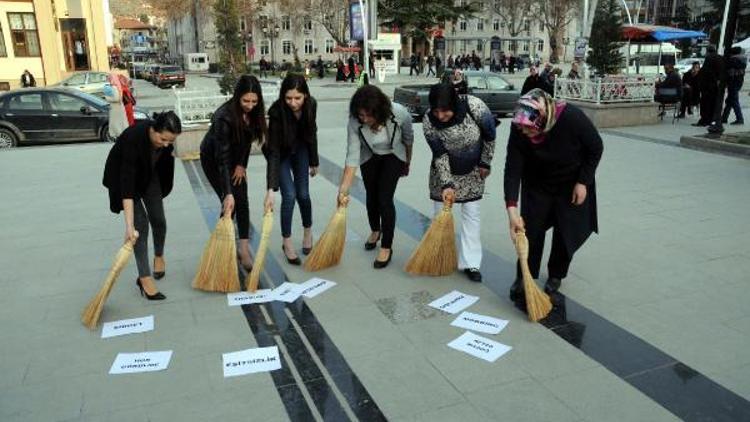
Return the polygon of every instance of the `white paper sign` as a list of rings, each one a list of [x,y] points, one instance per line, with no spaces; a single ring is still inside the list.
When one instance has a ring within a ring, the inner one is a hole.
[[[272,299],[289,303],[294,302],[300,295],[301,289],[301,285],[293,283],[288,282],[284,282],[273,290],[270,294]]]
[[[500,343],[493,340],[482,337],[470,332],[467,332],[462,335],[448,344],[448,346],[456,350],[461,351],[489,362],[493,362],[506,353],[510,351],[512,347]]]
[[[501,319],[486,316],[469,312],[463,312],[450,324],[453,326],[458,327],[474,331],[491,334],[497,334],[505,328],[509,321]]]
[[[249,349],[230,353],[223,354],[223,368],[224,378],[260,372],[267,372],[280,369],[281,365],[277,346],[270,347]]]
[[[238,306],[247,304],[264,303],[272,301],[271,293],[272,289],[260,289],[253,293],[244,291],[242,292],[228,293],[227,296],[228,306]]]
[[[146,317],[131,319],[109,322],[103,324],[101,338],[107,338],[124,335],[152,331],[154,328],[154,317],[152,315]]]
[[[470,306],[477,301],[478,301],[479,297],[464,294],[455,290],[430,303],[429,306],[451,314],[455,314]]]
[[[121,374],[158,371],[167,369],[173,352],[171,351],[146,352],[140,353],[119,353],[117,356],[110,369],[109,374]]]
[[[336,285],[336,283],[331,281],[319,278],[312,278],[306,282],[301,284],[300,294],[308,298],[312,298],[327,290]]]

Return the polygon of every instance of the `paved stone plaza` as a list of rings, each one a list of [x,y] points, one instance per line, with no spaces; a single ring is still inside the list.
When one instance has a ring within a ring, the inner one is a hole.
[[[278,221],[273,230],[263,287],[305,281],[316,275],[338,284],[315,298],[229,308],[226,295],[205,293],[190,287],[203,247],[217,218],[218,203],[196,162],[177,162],[174,190],[165,202],[168,225],[166,252],[167,274],[157,285],[169,298],[161,303],[146,302],[134,286],[135,266],[131,260],[113,289],[102,316],[103,322],[155,315],[155,331],[106,339],[80,325],[80,312],[99,287],[123,238],[123,217],[110,214],[101,176],[110,145],[98,144],[22,148],[0,152],[0,234],[0,421],[306,421],[310,420],[477,421],[750,421],[750,194],[750,160],[679,147],[679,136],[700,132],[686,121],[602,131],[605,151],[597,174],[600,231],[578,253],[549,319],[533,324],[506,297],[515,272],[515,251],[509,239],[502,190],[502,170],[510,121],[504,118],[482,211],[484,284],[471,283],[461,272],[443,278],[409,277],[402,268],[426,228],[433,207],[426,192],[430,154],[419,124],[415,124],[415,151],[410,175],[401,181],[397,190],[398,219],[392,264],[384,270],[371,269],[375,255],[361,247],[368,230],[361,184],[354,188],[348,214],[347,250],[340,266],[313,274],[287,264],[281,253]],[[322,173],[310,181],[316,238],[322,232],[332,212],[345,152],[346,97],[353,89],[327,86],[331,81],[313,83],[313,95],[319,97],[319,143]],[[455,318],[425,305],[454,289],[480,298],[468,311],[511,321],[500,334],[484,336],[514,348],[492,364],[446,347],[465,331],[450,325]],[[226,379],[222,373],[222,354],[256,347],[279,346],[282,369]],[[117,353],[173,350],[169,368],[158,373],[107,375]],[[265,160],[253,155],[248,168],[252,225],[259,225],[265,186]],[[301,225],[296,212],[293,239],[301,247]]]

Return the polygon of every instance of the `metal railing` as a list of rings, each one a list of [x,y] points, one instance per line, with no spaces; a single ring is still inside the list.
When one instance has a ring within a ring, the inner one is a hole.
[[[655,80],[651,78],[618,76],[612,76],[592,80],[559,78],[555,80],[555,97],[563,99],[600,104],[608,103],[653,102],[655,91]]]
[[[203,124],[210,122],[214,112],[225,102],[232,97],[229,95],[224,95],[217,91],[178,89],[173,86],[173,92],[176,98],[175,111],[182,121],[183,126],[188,126]],[[261,80],[264,102],[267,108],[278,98],[280,87],[280,81],[268,80]]]

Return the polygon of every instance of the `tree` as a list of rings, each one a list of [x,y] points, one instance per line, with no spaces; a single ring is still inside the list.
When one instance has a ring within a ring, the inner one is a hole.
[[[497,15],[501,17],[505,23],[511,38],[516,38],[524,29],[526,24],[532,16],[532,11],[533,3],[529,1],[517,0],[495,0],[492,5],[492,11]]]
[[[239,8],[236,0],[217,0],[214,4],[213,9],[217,48],[219,52],[219,68],[224,74],[219,83],[222,94],[231,93],[240,74],[246,70],[243,42],[239,35],[240,31],[239,22]]]
[[[717,45],[719,41],[724,9],[725,7],[725,0],[709,0],[712,9],[702,14],[699,20],[702,24],[700,28],[709,35],[709,39],[712,44]],[[736,40],[741,40],[750,36],[750,0],[737,0],[740,2],[735,37]]]
[[[550,62],[555,63],[559,62],[559,52],[565,30],[575,16],[574,12],[579,3],[579,0],[537,0],[535,4],[539,19],[542,23],[547,31],[549,39],[550,51]]]
[[[618,0],[600,0],[593,23],[589,46],[591,50],[586,62],[593,67],[598,75],[614,74],[618,72],[623,62],[623,56],[619,49],[621,44],[622,24],[622,19],[621,10]]]
[[[449,22],[455,22],[459,19],[467,19],[473,17],[479,9],[478,4],[473,2],[465,5],[455,5],[453,0],[381,0],[378,4],[378,14],[383,26],[398,27],[402,35],[406,35],[417,41],[428,41],[431,45],[434,37],[432,29]]]
[[[348,13],[348,3],[340,0],[311,0],[307,9],[311,20],[323,26],[338,45],[345,45],[348,37],[349,24]]]

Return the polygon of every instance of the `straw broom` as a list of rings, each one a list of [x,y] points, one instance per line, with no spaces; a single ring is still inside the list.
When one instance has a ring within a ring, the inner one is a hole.
[[[347,194],[340,203],[330,221],[325,231],[317,241],[304,264],[305,271],[316,271],[337,265],[340,261],[343,253],[346,235],[346,221],[347,207],[349,199]]]
[[[270,236],[273,224],[273,211],[270,209],[265,212],[263,219],[261,233],[261,237],[258,248],[253,267],[251,271],[248,275],[245,282],[247,292],[255,292],[258,287],[260,275],[263,269]]]
[[[434,219],[429,228],[407,262],[404,270],[409,274],[416,275],[442,276],[452,274],[457,269],[457,257],[455,241],[454,222],[452,212],[453,196],[443,202],[443,208]]]
[[[86,327],[93,330],[97,325],[104,305],[117,279],[133,253],[133,249],[135,240],[128,240],[119,250],[116,254],[111,268],[102,286],[97,294],[92,299],[82,313],[81,321]]]
[[[240,290],[238,270],[236,260],[235,228],[231,215],[225,215],[219,219],[215,229],[206,245],[195,277],[192,284],[193,288],[206,291],[229,292],[236,292]]]
[[[531,321],[536,322],[546,317],[552,309],[552,304],[549,296],[540,289],[531,275],[528,265],[528,251],[529,249],[528,240],[523,231],[519,231],[516,235],[516,241],[515,245],[519,259],[523,278],[523,287],[526,300],[527,310],[528,316]]]

